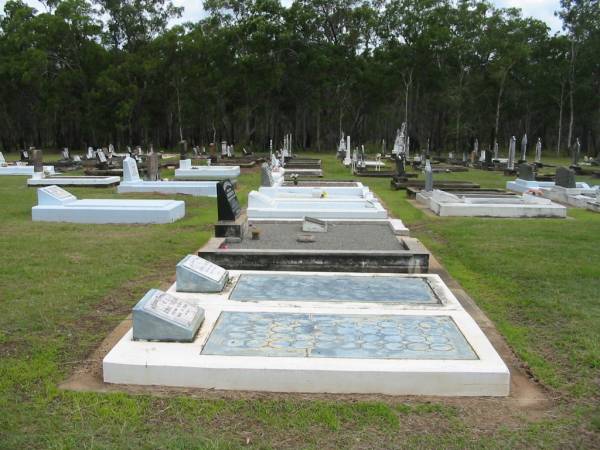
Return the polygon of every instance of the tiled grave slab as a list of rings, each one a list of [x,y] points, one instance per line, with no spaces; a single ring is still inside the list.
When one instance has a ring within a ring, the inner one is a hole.
[[[472,360],[479,359],[449,316],[420,316],[321,314],[300,314],[253,312],[222,312],[202,352],[203,355],[240,356],[332,358],[445,360]]]
[[[350,276],[335,275],[329,276],[278,274],[242,274],[231,294],[230,299],[240,301],[308,301],[331,302],[369,302],[415,304],[440,304],[439,300],[425,278]]]

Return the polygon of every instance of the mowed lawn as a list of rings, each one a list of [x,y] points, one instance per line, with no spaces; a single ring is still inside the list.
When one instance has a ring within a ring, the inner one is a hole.
[[[36,190],[26,187],[24,177],[0,177],[0,448],[257,448],[490,447],[594,447],[600,440],[600,214],[571,209],[567,220],[533,220],[433,218],[406,202],[404,191],[391,191],[388,179],[365,179],[395,216],[403,219],[488,315],[534,378],[546,388],[552,405],[536,416],[505,410],[503,400],[420,399],[414,398],[207,393],[202,391],[159,396],[62,391],[58,387],[91,353],[150,287],[167,287],[174,276],[175,264],[186,254],[195,252],[211,235],[216,213],[216,200],[186,197],[187,218],[174,224],[145,226],[87,225],[32,223],[31,208],[36,202]],[[503,187],[507,179],[499,173],[472,170],[442,177],[477,181],[484,187]],[[68,188],[80,198],[119,197],[114,189]],[[352,178],[330,155],[323,157],[327,177]],[[239,188],[243,203],[249,190],[259,185],[259,171],[242,175]],[[162,198],[132,193],[129,198]],[[502,413],[502,420],[485,420]]]

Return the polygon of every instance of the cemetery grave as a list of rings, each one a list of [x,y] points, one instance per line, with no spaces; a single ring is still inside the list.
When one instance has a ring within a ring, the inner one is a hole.
[[[225,271],[194,256],[188,256],[177,266],[189,266],[191,273],[177,272],[177,281],[166,293],[150,290],[133,309],[133,327],[116,344],[103,359],[103,376],[106,383],[196,387],[215,389],[284,392],[370,393],[454,396],[507,396],[509,391],[510,375],[508,369],[478,326],[437,275],[418,275],[335,273]],[[184,286],[189,287],[189,274],[201,280],[197,292],[181,292],[178,285],[185,274]],[[228,284],[221,284],[227,272]]]
[[[192,166],[192,159],[186,159],[184,160],[180,160],[179,168],[175,170],[175,179],[180,180],[198,180],[217,181],[229,179],[234,181],[240,174],[240,166],[208,166],[210,165]]]
[[[96,224],[120,223],[125,224],[140,224],[144,223],[151,224],[170,223],[185,217],[185,203],[181,201],[169,200],[126,200],[104,199],[86,199],[80,200],[65,190],[57,186],[50,186],[37,189],[38,205],[33,207],[31,211],[33,221],[52,222],[62,222]]]
[[[119,193],[151,193],[174,194],[183,194],[195,196],[199,196],[216,197],[216,182],[212,181],[145,181],[140,178],[136,161],[132,157],[127,157],[123,162],[123,180],[119,185],[117,189]]]

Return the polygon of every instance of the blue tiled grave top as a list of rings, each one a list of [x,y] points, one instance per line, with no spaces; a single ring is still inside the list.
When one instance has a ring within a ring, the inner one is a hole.
[[[352,315],[252,312],[222,312],[201,353],[205,355],[267,357],[363,358],[372,359],[465,360],[477,360],[477,356],[451,318],[447,316],[394,315]]]
[[[441,303],[427,281],[423,278],[386,277],[380,276],[332,276],[273,274],[242,274],[230,296],[230,300],[245,301],[308,301],[331,302],[367,302],[435,305]]]

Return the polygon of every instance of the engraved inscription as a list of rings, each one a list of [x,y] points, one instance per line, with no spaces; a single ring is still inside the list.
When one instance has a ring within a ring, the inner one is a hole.
[[[157,316],[186,327],[190,327],[198,312],[199,307],[165,293],[158,292],[144,305],[144,309]]]

